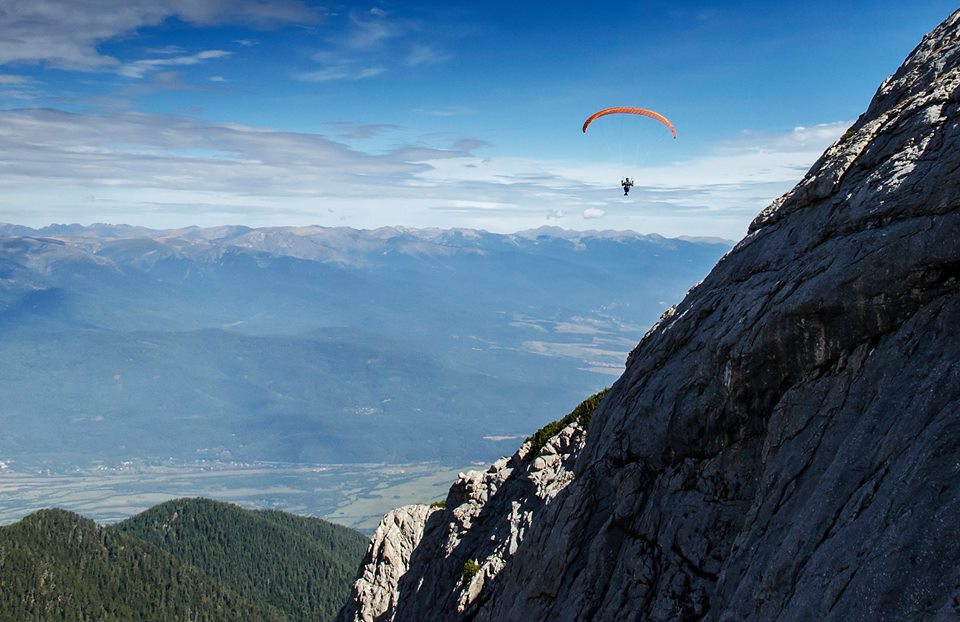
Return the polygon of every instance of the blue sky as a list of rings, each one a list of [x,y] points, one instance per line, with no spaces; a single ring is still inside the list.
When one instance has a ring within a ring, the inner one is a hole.
[[[319,3],[307,0],[0,0],[0,221],[37,226],[57,222],[110,222],[165,227],[231,224],[353,226],[469,227],[506,232],[548,225],[574,229],[616,229],[740,239],[754,214],[796,183],[821,152],[857,118],[883,79],[894,71],[924,35],[957,8],[949,2],[621,2]],[[656,109],[675,123],[678,140],[650,119],[605,117],[583,135],[579,126],[592,111],[619,104]],[[628,199],[617,187],[625,174],[637,182]]]

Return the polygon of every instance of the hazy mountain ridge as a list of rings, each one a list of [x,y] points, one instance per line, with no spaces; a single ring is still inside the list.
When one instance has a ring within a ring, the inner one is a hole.
[[[346,621],[678,620],[883,621],[960,619],[960,358],[960,46],[959,10],[927,36],[893,76],[880,86],[867,111],[816,163],[798,185],[757,217],[749,232],[677,306],[669,310],[631,352],[626,370],[597,409],[584,440],[524,461],[530,445],[486,470],[462,474],[451,488],[444,510],[405,506],[385,518],[340,619]],[[530,483],[545,466],[564,466],[563,486],[548,498],[532,494]],[[417,543],[392,560],[372,555],[392,543]],[[558,443],[581,434],[573,425],[551,440]],[[536,507],[532,517],[517,510]]]
[[[505,235],[469,230],[419,230],[395,228],[361,231],[344,228],[229,228],[230,235],[220,236],[221,228],[153,231],[121,226],[54,226],[33,233],[58,237],[0,237],[0,261],[6,274],[0,294],[9,296],[18,289],[68,289],[80,279],[93,279],[92,286],[106,288],[112,302],[122,304],[125,297],[139,303],[150,287],[169,290],[179,295],[195,293],[197,288],[232,295],[235,303],[243,298],[243,285],[258,293],[257,287],[275,286],[266,294],[288,299],[335,296],[338,289],[358,295],[337,302],[356,306],[381,291],[389,291],[398,280],[419,284],[419,297],[428,292],[439,294],[452,287],[461,295],[481,286],[496,301],[496,288],[503,287],[502,301],[520,295],[519,303],[545,304],[524,292],[533,284],[539,292],[558,293],[574,278],[601,302],[610,296],[610,281],[627,281],[624,270],[652,285],[666,272],[692,276],[727,249],[723,244],[675,240],[626,232],[571,232],[544,230]],[[329,305],[316,311],[317,325],[334,326],[345,325]],[[188,328],[217,327],[216,318],[197,318]],[[243,321],[243,312],[223,316],[221,321]],[[102,319],[102,326],[113,329],[112,318]],[[641,296],[627,293],[626,298],[635,304]],[[0,231],[23,229],[6,225]],[[151,329],[157,326],[146,324],[138,328]],[[248,274],[233,276],[245,268]]]
[[[325,462],[465,460],[500,454],[498,442],[484,439],[528,433],[583,393],[604,386],[621,363],[631,343],[678,293],[686,290],[726,249],[724,245],[685,242],[624,232],[578,233],[549,229],[503,236],[474,230],[354,229],[310,227],[251,228],[243,227],[191,228],[167,231],[112,225],[55,225],[34,231],[4,224],[0,246],[0,397],[8,406],[0,415],[5,427],[19,433],[0,439],[0,450],[16,463],[60,454],[82,461],[82,453],[112,462],[150,457],[193,459],[214,447],[235,459]],[[54,434],[33,434],[53,426]]]
[[[230,247],[339,264],[356,265],[362,262],[375,262],[384,255],[394,253],[423,256],[478,253],[519,248],[531,251],[544,242],[566,241],[572,249],[583,250],[591,243],[616,242],[626,244],[640,242],[668,247],[683,243],[731,246],[733,242],[716,238],[668,238],[655,234],[641,234],[631,231],[599,230],[577,231],[547,226],[510,234],[499,234],[473,229],[453,229],[393,227],[365,230],[341,227],[300,226],[252,228],[239,226],[158,230],[122,225],[52,225],[37,229],[0,223],[0,236],[31,237],[61,242],[98,254],[112,243],[136,240],[150,240],[159,244],[153,250],[167,249],[170,253],[199,256],[205,252],[222,253]]]

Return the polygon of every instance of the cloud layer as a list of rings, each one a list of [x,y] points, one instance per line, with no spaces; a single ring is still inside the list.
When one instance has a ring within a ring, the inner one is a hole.
[[[82,222],[109,221],[164,226],[227,224],[346,224],[363,228],[397,223],[413,226],[466,226],[511,232],[551,222],[569,227],[631,228],[645,232],[740,237],[750,219],[773,198],[791,187],[847,123],[837,123],[816,130],[817,140],[797,139],[797,132],[747,144],[727,147],[720,153],[688,162],[637,170],[633,192],[625,199],[609,164],[478,156],[487,143],[475,138],[450,139],[434,144],[401,144],[384,152],[367,152],[343,143],[337,136],[373,136],[396,131],[388,124],[353,127],[334,125],[330,135],[211,123],[185,117],[140,113],[80,114],[48,109],[23,109],[0,112],[0,163],[1,221],[36,224],[67,220]]]
[[[310,224],[461,226],[511,232],[548,223],[569,227],[630,228],[646,232],[739,237],[754,214],[797,181],[826,145],[846,128],[846,123],[799,127],[779,135],[745,131],[732,141],[687,161],[629,169],[637,184],[627,198],[618,187],[623,164],[593,160],[577,149],[549,151],[542,157],[511,157],[496,141],[517,141],[492,114],[506,103],[472,99],[466,108],[444,78],[469,49],[460,39],[480,36],[453,26],[467,21],[459,10],[392,5],[321,7],[308,0],[0,0],[0,96],[10,108],[0,112],[0,220],[41,225],[54,221],[107,221],[164,226],[227,224]],[[407,98],[405,109],[378,110],[385,97],[421,92],[389,77],[403,70],[423,89],[420,102]],[[214,121],[229,117],[246,120],[246,124]]]

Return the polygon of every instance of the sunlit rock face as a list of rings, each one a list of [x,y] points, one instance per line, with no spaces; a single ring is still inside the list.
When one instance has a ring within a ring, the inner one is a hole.
[[[480,599],[519,548],[533,520],[573,479],[571,467],[584,442],[585,434],[579,424],[573,422],[536,450],[528,441],[512,457],[501,459],[486,470],[461,473],[451,488],[442,509],[424,505],[403,507],[387,514],[374,536],[349,601],[337,618],[343,622],[383,622],[395,619],[429,619],[436,614],[441,619],[457,619],[480,604]],[[475,569],[471,572],[464,571],[470,564]]]
[[[401,578],[408,570],[411,555],[421,541],[426,521],[435,510],[426,505],[410,505],[393,510],[382,520],[375,533],[361,567],[361,573],[354,583],[351,595],[351,602],[356,604],[355,609],[341,615],[341,619],[363,622],[392,619],[399,595],[396,588]]]
[[[594,416],[584,440],[569,445],[555,490],[532,504],[533,480],[502,473],[518,467],[518,456],[455,483],[446,510],[429,515],[410,565],[396,584],[397,606],[376,619],[509,621],[524,620],[780,620],[955,620],[960,618],[960,107],[960,15],[958,11],[926,37],[895,75],[883,83],[866,112],[793,189],[756,218],[748,234],[685,299],[658,323],[631,353],[626,369]],[[467,559],[476,559],[482,570],[466,581],[461,572]]]

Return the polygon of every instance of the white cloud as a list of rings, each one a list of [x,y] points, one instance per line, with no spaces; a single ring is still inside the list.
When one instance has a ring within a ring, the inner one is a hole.
[[[816,149],[823,149],[831,144],[847,129],[852,125],[853,121],[837,121],[818,124],[811,127],[797,126],[792,131],[777,135],[746,130],[741,133],[741,140],[731,143],[731,148],[738,150],[753,148],[763,151],[791,152],[799,150]]]
[[[582,211],[582,215],[584,219],[597,219],[601,218],[606,215],[606,211],[602,209],[596,208],[588,208]]]

